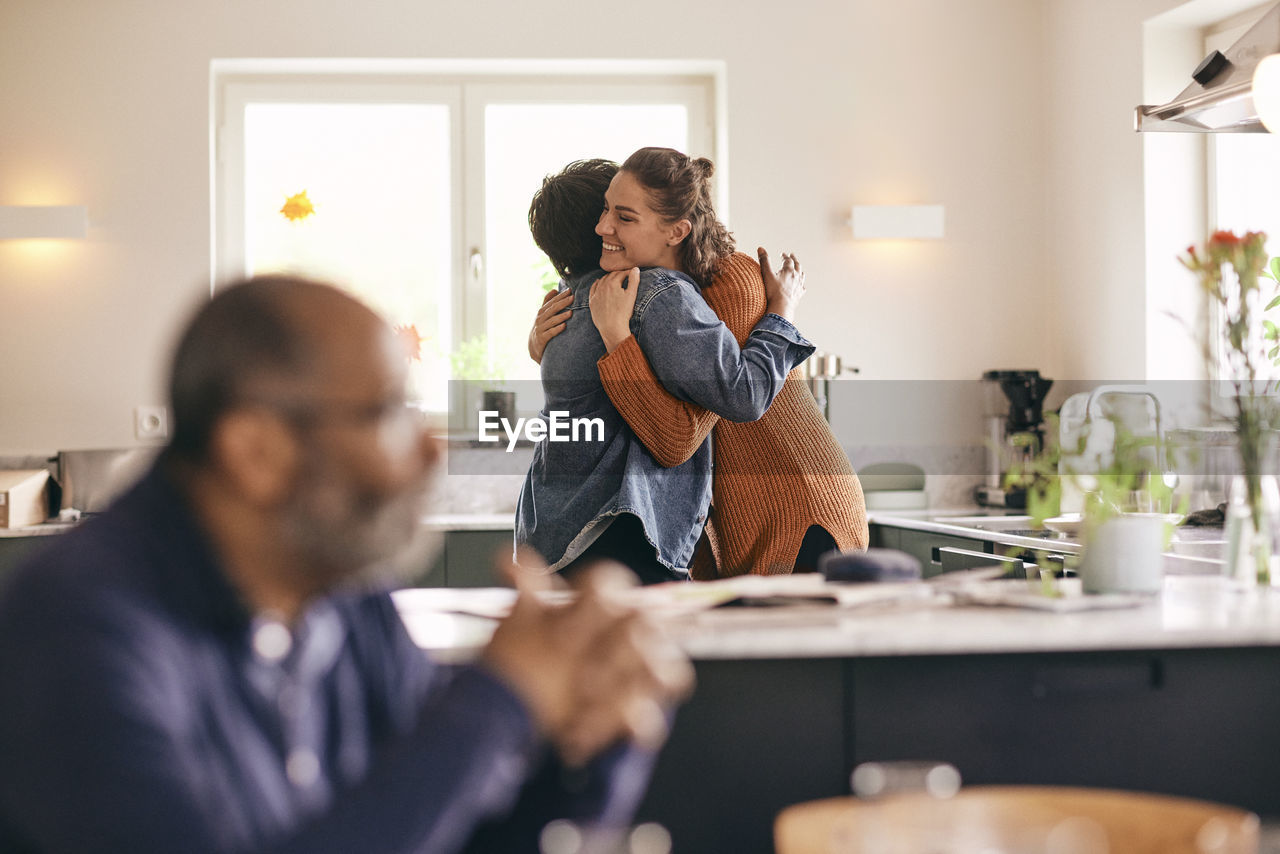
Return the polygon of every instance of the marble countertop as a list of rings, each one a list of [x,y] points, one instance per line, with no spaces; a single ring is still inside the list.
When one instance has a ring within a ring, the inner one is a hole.
[[[1029,535],[1031,527],[1030,516],[1013,514],[1008,511],[969,507],[940,510],[917,510],[873,511],[868,513],[868,523],[899,528],[1000,543],[1012,546],[1076,555],[1084,550],[1077,536],[1045,530]],[[1216,571],[1210,564],[1217,559],[1225,544],[1223,528],[1180,526],[1174,528],[1166,563],[1167,571],[1191,573]]]
[[[468,531],[510,531],[514,529],[514,512],[506,513],[479,513],[433,514],[424,517],[423,522],[426,526],[439,530]],[[51,521],[42,524],[13,528],[0,528],[0,538],[12,538],[53,535],[64,533],[73,529],[77,523]]]
[[[1035,549],[1050,550],[1073,554],[1082,550],[1081,545],[1064,534],[1048,532],[1043,536],[1023,536],[1009,531],[1025,531],[1031,528],[1030,517],[1001,510],[985,510],[980,507],[927,510],[891,510],[867,511],[868,523],[994,542]]]
[[[940,655],[1261,646],[1280,646],[1280,590],[1248,594],[1228,590],[1222,578],[1168,577],[1164,593],[1134,607],[1060,613],[1025,607],[959,605],[942,601],[850,610],[804,607],[788,613],[707,612],[672,625],[687,652],[695,658],[844,657]]]
[[[1280,646],[1280,587],[1241,591],[1219,576],[1169,576],[1162,594],[1122,601],[1098,599],[1088,605],[1119,605],[1091,610],[1054,610],[1037,607],[965,604],[965,597],[921,581],[913,585],[857,585],[861,599],[843,604],[797,604],[777,606],[683,608],[655,600],[654,587],[633,591],[639,604],[651,611],[694,659],[743,659],[857,657]],[[418,645],[461,659],[486,642],[496,616],[511,604],[512,590],[414,590],[396,592],[397,606]],[[994,583],[1013,593],[1031,591],[1025,582],[984,582],[988,591]],[[686,599],[703,595],[708,585],[684,585]]]
[[[0,528],[0,538],[16,538],[54,535],[66,532],[74,528],[76,523],[51,521],[36,525],[32,525],[13,528]]]
[[[514,511],[504,513],[473,513],[431,514],[423,518],[424,524],[438,530],[465,531],[514,531]]]

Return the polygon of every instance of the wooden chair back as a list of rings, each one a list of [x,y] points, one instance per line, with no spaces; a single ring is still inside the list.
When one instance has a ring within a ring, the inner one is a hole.
[[[1161,795],[1103,789],[1027,786],[966,787],[950,799],[940,799],[918,792],[865,801],[849,797],[808,802],[784,809],[775,820],[776,854],[973,854],[990,850],[1038,854],[1257,854],[1259,847],[1259,818],[1246,810],[1210,802]]]

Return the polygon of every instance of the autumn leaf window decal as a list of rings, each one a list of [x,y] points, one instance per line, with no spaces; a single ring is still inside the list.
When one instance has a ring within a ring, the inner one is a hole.
[[[307,192],[304,188],[301,192],[288,197],[279,212],[288,220],[292,222],[298,222],[314,214],[316,210],[307,196]]]
[[[404,324],[394,326],[394,331],[403,347],[407,359],[414,361],[421,361],[421,343],[427,339],[418,332],[415,324]]]

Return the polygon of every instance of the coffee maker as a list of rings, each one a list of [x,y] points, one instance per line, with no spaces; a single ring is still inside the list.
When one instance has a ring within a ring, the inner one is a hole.
[[[982,376],[986,393],[985,423],[986,431],[986,481],[975,489],[975,500],[980,506],[1023,509],[1027,506],[1025,488],[1004,488],[1004,475],[1011,467],[1024,465],[1044,448],[1043,402],[1054,380],[1042,378],[1037,370],[988,370]]]

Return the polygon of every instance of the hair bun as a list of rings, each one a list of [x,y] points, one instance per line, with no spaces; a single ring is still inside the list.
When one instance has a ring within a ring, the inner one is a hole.
[[[692,161],[692,164],[704,179],[709,179],[714,173],[714,165],[712,161],[705,157],[698,157]]]

